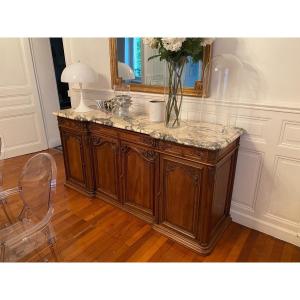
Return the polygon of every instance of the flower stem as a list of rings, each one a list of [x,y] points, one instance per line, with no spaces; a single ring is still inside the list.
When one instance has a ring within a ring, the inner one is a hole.
[[[167,126],[170,125],[170,121],[172,114],[172,112],[175,116],[174,120],[171,126],[171,127],[175,127],[176,123],[179,125],[179,119],[182,102],[183,97],[182,92],[183,89],[181,79],[185,63],[184,59],[183,61],[179,62],[168,62],[167,64],[169,73],[168,90],[168,100],[166,106],[166,119],[165,121]]]

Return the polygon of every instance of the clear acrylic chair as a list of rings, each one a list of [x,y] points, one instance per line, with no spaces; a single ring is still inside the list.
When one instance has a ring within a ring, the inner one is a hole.
[[[18,186],[14,188],[6,190],[0,192],[0,201],[5,198],[9,205],[9,198],[14,195],[18,195],[22,203],[23,207],[18,217],[16,222],[0,230],[0,257],[2,261],[18,261],[36,251],[44,245],[49,247],[54,258],[57,262],[57,254],[55,250],[55,234],[51,224],[51,219],[53,215],[53,207],[52,202],[56,187],[56,164],[54,159],[50,154],[44,153],[40,153],[29,159],[23,168],[19,180]]]

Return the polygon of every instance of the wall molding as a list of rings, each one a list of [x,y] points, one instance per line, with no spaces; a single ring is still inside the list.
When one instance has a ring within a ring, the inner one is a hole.
[[[220,101],[215,99],[209,98],[205,98],[203,101],[202,98],[185,96],[183,100],[185,104],[186,103],[191,103],[201,105],[201,101],[206,104],[211,105],[249,109],[260,110],[272,111],[279,112],[287,112],[296,113],[300,114],[300,105],[296,102],[300,103],[298,99],[294,102],[277,101],[272,103],[266,102],[257,103],[256,100],[242,100],[238,102],[228,101]],[[108,97],[113,96],[113,90],[107,89],[95,90],[97,89],[84,89],[84,96],[88,99],[92,100],[99,99],[99,97]],[[131,92],[132,96],[136,99],[145,100],[162,99],[164,95],[136,92]],[[75,97],[79,96],[79,89],[75,88],[71,88],[69,92],[70,97]]]
[[[253,195],[252,199],[251,204],[247,205],[241,202],[239,202],[239,199],[235,198],[234,199],[235,193],[233,193],[232,200],[232,205],[235,206],[239,207],[242,209],[247,210],[252,213],[255,213],[255,208],[257,201],[258,198],[261,181],[261,180],[263,165],[265,158],[265,153],[260,151],[258,151],[251,149],[246,148],[241,146],[239,150],[240,152],[253,154],[257,156],[256,157],[258,164],[258,168],[256,174],[256,179],[255,181]],[[241,197],[241,194],[237,196]]]
[[[299,143],[299,145],[288,141],[284,141],[285,138],[287,138],[288,131],[288,126],[290,125],[295,127],[296,126],[298,127],[299,133],[300,131],[300,122],[292,122],[288,120],[283,120],[282,122],[282,126],[280,135],[279,139],[278,146],[282,146],[292,148],[290,149],[300,148],[300,138],[299,136],[299,140],[295,141]]]

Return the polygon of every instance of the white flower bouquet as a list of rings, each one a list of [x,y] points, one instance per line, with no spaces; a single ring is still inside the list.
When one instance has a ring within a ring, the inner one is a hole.
[[[165,122],[166,126],[172,128],[180,126],[180,115],[183,93],[182,95],[183,88],[182,79],[182,75],[184,67],[189,58],[191,58],[193,62],[197,62],[203,58],[203,48],[207,45],[213,43],[214,39],[196,38],[143,38],[144,44],[152,48],[158,50],[158,54],[155,55],[148,58],[148,60],[158,58],[167,62],[168,72],[168,99],[166,103]]]

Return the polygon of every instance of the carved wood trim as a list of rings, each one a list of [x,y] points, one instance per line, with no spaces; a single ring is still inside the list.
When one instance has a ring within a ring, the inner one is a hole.
[[[144,143],[150,146],[155,147],[156,147],[157,143],[157,142],[154,138],[148,137],[142,137],[141,139],[143,143]]]
[[[102,140],[100,137],[98,137],[92,136],[92,144],[95,146],[97,146],[101,144]]]
[[[86,124],[84,122],[80,122],[73,120],[68,119],[63,117],[58,117],[58,125],[60,126],[69,127],[77,129],[84,129],[86,128]]]
[[[165,150],[171,148],[172,146],[169,142],[165,141],[159,141],[158,144],[158,148],[161,150]]]
[[[70,137],[74,138],[78,141],[80,145],[80,149],[82,150],[82,140],[80,135],[76,135],[73,133],[68,131],[64,131],[63,135],[65,139],[66,142]]]
[[[116,85],[122,85],[122,78],[118,77],[117,56],[117,42],[116,38],[109,38],[110,61],[111,77],[111,81],[112,89]],[[207,88],[203,89],[203,84],[202,80],[197,80],[193,88],[183,88],[183,95],[189,96],[202,97],[200,96],[208,97],[208,84]],[[135,84],[133,82],[130,86],[130,91],[142,92],[164,94],[164,86],[153,85]],[[203,54],[202,75],[202,79],[203,77],[204,71],[211,57],[212,49],[211,45],[204,46]]]
[[[109,139],[107,138],[103,138],[96,136],[92,136],[92,138],[91,138],[93,146],[99,146],[106,143],[109,143],[114,150],[117,148],[117,142],[114,140]]]
[[[199,149],[196,148],[194,152],[195,156],[196,154],[198,158],[202,160],[207,159],[208,155],[207,151]]]
[[[166,175],[171,172],[172,172],[177,168],[179,168],[185,171],[188,175],[192,177],[193,179],[194,184],[197,185],[199,180],[199,178],[198,169],[191,167],[193,166],[185,165],[181,165],[183,164],[167,161],[167,165],[165,171],[166,171]]]
[[[153,162],[157,157],[158,155],[159,154],[152,150],[144,150],[146,151],[142,151],[142,153],[145,159],[151,162]]]
[[[176,169],[176,165],[171,163],[167,163],[166,170],[165,168],[166,175],[171,172],[172,172]]]
[[[129,146],[125,144],[122,144],[121,147],[121,151],[122,153],[126,153],[130,150],[137,152],[139,154],[148,161],[150,162],[154,162],[158,156],[158,153],[152,150],[148,150],[134,146]]]
[[[123,153],[127,153],[129,149],[130,148],[126,145],[122,144],[121,147],[121,152]]]

